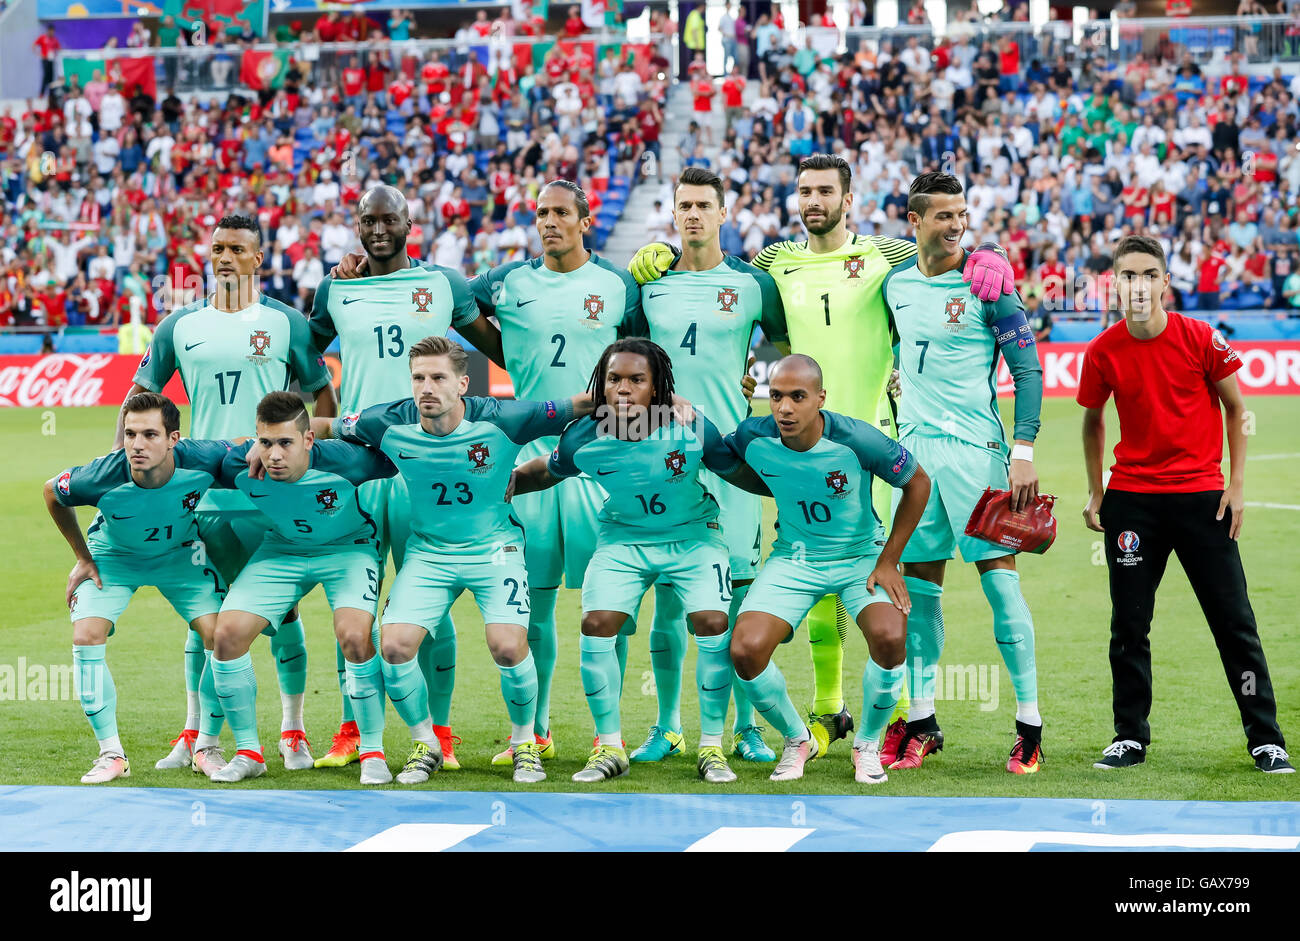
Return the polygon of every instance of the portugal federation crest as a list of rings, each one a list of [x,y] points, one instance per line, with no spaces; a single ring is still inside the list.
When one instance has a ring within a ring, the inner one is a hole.
[[[331,512],[338,508],[338,496],[336,490],[327,488],[319,490],[316,495],[317,502],[321,507],[321,512]]]
[[[722,312],[728,314],[733,313],[734,306],[738,301],[738,293],[734,288],[727,287],[719,291],[717,295],[717,301],[721,307]]]
[[[861,271],[865,266],[865,261],[862,255],[854,255],[844,259],[843,266],[849,279],[859,279],[859,275]]]
[[[253,351],[253,355],[261,357],[266,355],[271,343],[271,336],[269,332],[264,330],[255,330],[250,335],[250,346]]]
[[[960,318],[965,311],[965,299],[960,297],[949,298],[945,310],[948,324],[961,324]]]
[[[586,312],[588,321],[599,321],[599,315],[604,312],[605,306],[605,302],[601,296],[593,294],[588,294],[584,301],[584,308]]]
[[[412,303],[416,305],[417,313],[427,313],[429,305],[432,303],[433,297],[431,290],[426,287],[420,287],[412,292]]]
[[[199,491],[191,491],[182,497],[182,504],[184,512],[191,512],[195,510],[200,499],[200,495]]]
[[[490,456],[490,451],[486,444],[482,443],[474,443],[467,450],[467,456],[473,463],[471,470],[485,469],[489,466],[487,462]]]
[[[664,458],[666,467],[673,473],[671,479],[683,476],[686,459],[681,450],[677,449],[670,452]]]
[[[827,486],[832,489],[833,495],[837,496],[845,494],[848,481],[847,477],[842,471],[836,470],[827,474],[825,480]]]

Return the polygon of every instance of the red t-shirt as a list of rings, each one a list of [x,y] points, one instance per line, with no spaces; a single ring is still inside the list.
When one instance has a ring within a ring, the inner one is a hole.
[[[1226,259],[1215,253],[1202,261],[1199,273],[1198,292],[1205,293],[1211,293],[1219,290],[1220,271],[1226,264]]]
[[[723,81],[722,86],[725,108],[739,108],[743,106],[743,93],[746,83],[744,77],[730,76]]]
[[[372,63],[367,72],[367,88],[369,92],[376,93],[384,91],[388,69],[376,63]]]
[[[421,70],[421,76],[426,85],[430,94],[438,94],[446,89],[446,81],[450,75],[450,70],[446,64],[442,62],[426,63]]]
[[[1043,288],[1043,300],[1058,300],[1064,298],[1064,284],[1066,273],[1065,266],[1061,261],[1054,263],[1043,263],[1038,270],[1038,278]]]
[[[399,108],[413,94],[413,88],[410,82],[403,79],[393,82],[389,87],[389,93],[390,99],[394,108]]]
[[[702,78],[691,82],[691,89],[694,100],[694,112],[710,112],[712,107],[712,99],[716,91],[710,78]]]
[[[1004,49],[999,49],[999,70],[1001,75],[1014,75],[1019,72],[1020,62],[1020,53],[1018,45],[1013,41]]]
[[[332,22],[326,17],[322,17],[317,24],[317,31],[322,41],[329,42],[338,40],[343,29],[344,23],[337,21]]]
[[[48,60],[52,60],[56,52],[61,49],[61,45],[57,38],[52,37],[47,34],[43,34],[35,40],[34,45],[38,47],[42,59]]]
[[[565,34],[570,37],[576,37],[583,34],[586,28],[584,23],[580,17],[575,16],[567,19],[564,28]]]
[[[359,68],[346,68],[342,71],[342,75],[344,94],[349,97],[356,96],[361,94],[365,83],[366,75],[365,70]]]
[[[1152,223],[1157,225],[1173,223],[1175,218],[1175,195],[1167,192],[1162,194],[1151,196]]]
[[[1109,489],[1147,493],[1180,493],[1223,490],[1222,462],[1223,420],[1214,383],[1237,371],[1243,362],[1219,332],[1204,323],[1169,310],[1167,327],[1155,339],[1141,340],[1132,337],[1125,322],[1116,323],[1090,342],[1085,352],[1076,402],[1087,408],[1101,408],[1113,392],[1120,421],[1120,439],[1115,448]]]

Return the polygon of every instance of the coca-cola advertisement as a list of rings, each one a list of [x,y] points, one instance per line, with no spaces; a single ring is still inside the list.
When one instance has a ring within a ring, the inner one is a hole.
[[[130,389],[140,361],[140,356],[111,354],[0,355],[0,407],[46,407],[119,405]],[[173,401],[182,404],[189,402],[178,374],[167,385],[164,391]]]

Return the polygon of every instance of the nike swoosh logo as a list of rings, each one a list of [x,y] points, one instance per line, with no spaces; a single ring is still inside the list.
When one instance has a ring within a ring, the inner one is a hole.
[[[511,703],[517,706],[523,707],[528,705],[534,701],[537,697],[533,697],[523,703],[512,700],[510,700]]]
[[[769,478],[782,476],[781,475],[771,474],[760,470],[760,475],[764,477],[769,477]]]
[[[192,344],[186,344],[184,348],[186,352],[189,351],[206,342],[207,341],[199,341]]]
[[[93,713],[86,713],[87,716],[90,717],[96,716],[109,707],[106,705],[97,710]]]
[[[1020,640],[1014,641],[1006,641],[996,640],[996,644],[1002,645],[1013,646],[1022,642]]]
[[[882,710],[886,710],[891,708],[888,706],[882,706],[873,704],[873,709]]]
[[[455,664],[450,665],[445,667],[441,666],[435,666],[435,672],[444,672],[450,670],[455,669]]]
[[[358,301],[363,298],[348,298],[341,301],[342,305],[345,306]]]
[[[538,299],[533,299],[525,301],[522,300],[517,302],[517,308],[521,308],[536,301]]]
[[[119,516],[115,514],[111,514],[112,519],[117,520],[125,520],[134,518],[134,516]]]
[[[719,691],[730,688],[730,683],[725,685],[717,688],[701,687],[701,690],[708,692]]]
[[[795,268],[788,268],[784,269],[784,274],[787,275],[791,274],[797,271],[801,270],[801,267],[797,267]]]
[[[404,460],[416,459],[419,456],[408,455],[404,455],[399,452],[398,458]]]
[[[611,470],[607,471],[597,469],[597,476],[604,476],[618,472],[615,470]]]
[[[279,658],[279,663],[283,665],[291,662],[298,659],[305,657],[305,653],[301,653],[287,659],[283,658]]]
[[[648,295],[648,299],[654,299],[660,297],[667,296],[667,292],[660,292],[662,293]]]
[[[251,493],[247,495],[252,499],[264,498],[270,495],[269,493],[253,494]]]
[[[373,691],[368,692],[363,695],[350,695],[350,700],[357,701],[372,698],[377,695],[377,691]]]
[[[911,305],[908,304],[901,304],[895,306],[895,310],[901,310]]]
[[[221,715],[210,713],[210,718],[217,719],[223,719],[225,715]]]
[[[402,697],[398,698],[394,698],[390,696],[391,701],[395,703],[398,702],[404,701],[412,695],[413,695],[414,691]]]
[[[602,692],[607,688],[608,684],[606,684],[599,689],[593,692],[585,692],[585,696],[589,697],[597,695]]]

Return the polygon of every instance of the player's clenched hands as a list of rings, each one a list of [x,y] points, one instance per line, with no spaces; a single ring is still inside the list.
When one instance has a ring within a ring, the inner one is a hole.
[[[878,585],[887,593],[896,608],[906,614],[910,613],[910,599],[902,576],[895,565],[888,562],[882,558],[878,559],[876,564],[867,581],[866,587],[869,593]]]
[[[330,270],[329,275],[336,280],[342,280],[363,277],[368,273],[368,258],[365,252],[359,251],[354,251],[345,254],[340,262]]]
[[[1084,521],[1088,529],[1098,532],[1105,532],[1101,524],[1100,524],[1098,515],[1103,495],[1100,493],[1091,493],[1082,513]]]
[[[750,371],[757,361],[756,355],[751,354],[746,365],[746,373],[742,379],[741,388],[746,400],[751,400],[756,389],[756,379],[751,375]]]
[[[1223,493],[1215,520],[1222,520],[1226,509],[1231,513],[1230,538],[1234,540],[1238,539],[1242,526],[1242,518],[1244,511],[1244,488],[1241,483],[1231,484]]]
[[[78,559],[68,578],[65,596],[65,603],[71,609],[74,592],[79,585],[86,580],[93,580],[97,588],[102,590],[103,586],[98,569],[93,559]]]
[[[690,401],[674,392],[672,399],[672,409],[674,417],[683,425],[693,425],[696,418],[696,413]]]
[[[1010,489],[1010,506],[1013,511],[1018,512],[1025,510],[1038,495],[1039,478],[1032,461],[1012,459],[1010,463],[1009,481]]]
[[[970,255],[963,271],[963,280],[970,284],[971,293],[984,302],[996,302],[1003,294],[1011,294],[1015,292],[1014,273],[1005,252],[997,244],[983,243]]]
[[[262,480],[265,476],[265,468],[261,458],[261,450],[259,445],[255,443],[246,454],[246,461],[250,478],[256,480]]]
[[[517,469],[512,472],[507,485],[504,496],[504,502],[510,503],[515,492],[518,479],[518,474]]]
[[[888,393],[892,399],[897,399],[901,397],[901,383],[899,370],[895,369],[891,373],[887,388]]]

